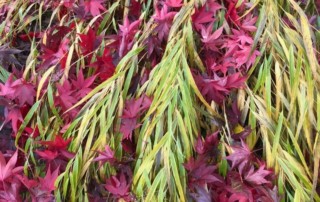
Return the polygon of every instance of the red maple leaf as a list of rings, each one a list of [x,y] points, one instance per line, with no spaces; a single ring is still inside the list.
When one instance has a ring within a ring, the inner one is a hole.
[[[155,9],[156,13],[153,17],[154,18],[156,23],[157,23],[157,27],[155,29],[158,33],[158,37],[160,40],[161,41],[166,38],[167,38],[171,27],[174,16],[178,13],[176,12],[172,12],[174,11],[168,12],[168,7],[165,5],[164,4],[161,10],[160,10],[157,8]]]
[[[55,182],[59,174],[59,169],[58,167],[55,171],[51,172],[51,169],[49,165],[48,171],[47,169],[46,174],[44,178],[39,178],[39,181],[40,189],[44,191],[49,193],[55,190],[57,188],[54,185]]]
[[[93,17],[100,15],[102,13],[99,11],[104,11],[107,9],[101,4],[105,1],[101,0],[86,0],[84,3],[84,9],[86,13],[90,13]]]
[[[72,86],[68,80],[65,80],[63,84],[58,84],[56,85],[58,93],[58,96],[56,96],[55,101],[54,100],[56,106],[59,106],[65,111],[72,107],[77,101],[73,94],[75,91],[76,90],[72,88]]]
[[[93,51],[94,51],[98,48],[102,41],[102,37],[96,35],[94,30],[91,27],[87,30],[89,31],[85,34],[79,34],[80,39],[80,43],[79,43],[82,50],[82,53],[83,55],[88,57],[88,61],[90,62],[92,57]]]
[[[152,100],[148,97],[145,95],[144,95],[137,99],[131,99],[127,101],[126,100],[125,107],[123,113],[122,118],[136,118],[142,113],[149,108],[152,102]]]
[[[68,46],[69,42],[69,39],[64,39],[59,45],[58,49],[56,50],[52,49],[52,47],[42,45],[43,53],[40,58],[44,61],[40,67],[41,68],[47,68],[52,65],[60,64],[62,69],[66,68],[65,67],[65,63],[67,58],[67,52],[69,48]]]
[[[71,81],[73,85],[73,89],[75,89],[76,90],[74,94],[75,94],[75,98],[79,100],[88,94],[92,89],[91,87],[96,77],[97,76],[92,76],[85,79],[84,80],[84,76],[82,70],[80,70],[77,76],[77,80],[73,80]]]
[[[116,176],[113,176],[106,181],[105,188],[107,190],[111,193],[117,198],[121,198],[126,197],[130,194],[130,187],[131,183],[129,182],[128,182],[127,178],[123,172],[122,172]]]
[[[23,117],[19,108],[14,107],[14,108],[9,109],[7,108],[6,107],[4,112],[5,119],[4,123],[9,123],[7,122],[11,121],[12,128],[15,133],[18,131],[18,128],[23,121]]]
[[[23,166],[20,166],[16,167],[17,160],[18,156],[18,151],[16,151],[12,156],[8,162],[6,162],[4,157],[1,151],[0,154],[0,181],[3,183],[9,179],[11,177],[15,175],[23,170]]]
[[[246,18],[245,17],[241,23],[241,27],[244,31],[245,30],[249,32],[253,32],[256,31],[257,28],[256,28],[255,24],[257,20],[257,17],[252,17],[251,15],[247,15]]]
[[[21,185],[21,183],[17,180],[15,180],[11,182],[3,185],[3,190],[0,191],[0,201],[3,202],[18,202],[22,201],[20,194],[21,190],[20,191]]]
[[[225,18],[229,20],[234,24],[237,26],[240,26],[240,21],[239,23],[240,15],[239,17],[238,12],[236,7],[236,3],[232,2],[229,2],[228,8],[226,14],[225,13]]]
[[[257,56],[261,55],[260,54],[260,52],[256,50],[255,49],[251,55],[251,51],[252,47],[250,46],[243,46],[242,48],[237,51],[235,51],[234,55],[237,66],[239,67],[245,64],[246,66],[247,71],[252,65],[255,61]]]
[[[210,23],[212,23],[216,20],[213,17],[213,13],[209,11],[207,11],[206,6],[204,6],[199,9],[197,9],[196,7],[195,12],[192,16],[192,21],[194,26],[197,31],[200,31],[202,27],[203,26]]]
[[[12,87],[15,96],[18,101],[19,105],[22,106],[25,104],[29,104],[31,107],[34,103],[34,98],[36,93],[34,85],[25,81],[22,77],[21,79],[19,79],[14,82],[13,81]]]
[[[14,98],[14,89],[12,87],[14,81],[13,76],[14,78],[13,74],[10,74],[10,75],[4,85],[1,82],[0,85],[0,96],[4,96],[8,98],[13,100]]]
[[[231,161],[231,169],[238,167],[240,173],[242,174],[245,167],[251,161],[252,157],[251,152],[247,145],[245,144],[243,140],[241,140],[241,146],[234,146],[232,147],[233,153],[226,157],[226,159]]]
[[[113,63],[113,59],[112,57],[109,49],[105,48],[104,52],[102,56],[97,56],[97,58],[96,62],[93,63],[88,66],[96,68],[95,75],[98,77],[103,81],[107,80],[109,78],[114,74],[115,70],[115,66]]]
[[[192,187],[198,186],[202,187],[209,183],[222,183],[223,181],[221,177],[215,173],[216,167],[216,166],[211,165],[207,165],[207,164],[206,160],[202,158],[195,160],[192,157],[188,162],[184,164],[185,169],[188,171],[188,179],[189,187],[194,188]]]
[[[219,52],[219,50],[217,46],[222,41],[217,39],[222,35],[223,29],[223,27],[221,27],[212,33],[212,28],[213,24],[211,24],[207,27],[201,26],[201,33],[202,39],[200,40],[204,43],[205,47],[213,51]]]
[[[210,135],[206,136],[205,140],[202,139],[201,135],[199,135],[196,143],[195,148],[196,152],[201,155],[202,154],[208,153],[215,150],[212,148],[215,148],[219,142],[218,135],[219,131],[216,132]]]
[[[142,10],[142,3],[144,3],[139,1],[139,0],[131,0],[130,2],[129,11],[129,15],[127,16],[131,16],[135,17],[135,19],[139,18],[140,15]]]
[[[110,147],[107,144],[105,147],[105,151],[98,151],[99,155],[99,156],[94,159],[93,161],[102,161],[100,162],[105,163],[107,162],[112,163],[116,160],[114,156],[114,151],[112,151]]]
[[[68,145],[69,145],[70,141],[71,143],[72,138],[69,138],[65,140],[61,135],[56,135],[54,140],[52,141],[39,141],[39,143],[43,145],[47,145],[49,150],[55,151],[56,150],[66,150]]]
[[[120,131],[123,135],[122,139],[124,140],[125,139],[131,140],[132,138],[132,132],[141,125],[137,124],[137,119],[135,118],[125,118],[121,120],[121,122]]]
[[[59,155],[57,150],[52,151],[50,150],[45,150],[43,151],[39,150],[34,151],[43,159],[51,161],[57,158],[58,156]]]
[[[245,178],[245,180],[253,184],[253,185],[270,184],[272,183],[264,178],[272,173],[272,171],[267,170],[263,169],[265,168],[265,165],[260,165],[260,166],[257,171],[255,171],[254,166],[251,166],[250,170],[246,173]]]
[[[127,101],[126,101],[124,110],[123,112],[121,124],[120,131],[123,135],[123,139],[127,139],[131,140],[133,130],[140,126],[137,123],[137,118],[149,108],[152,102],[150,98],[145,95],[144,95],[137,99],[131,99]]]
[[[119,25],[120,30],[119,35],[120,40],[119,55],[121,57],[127,53],[129,51],[133,44],[133,41],[134,37],[138,30],[138,28],[141,22],[141,20],[137,20],[130,23],[130,22],[127,16],[124,20],[123,25]]]

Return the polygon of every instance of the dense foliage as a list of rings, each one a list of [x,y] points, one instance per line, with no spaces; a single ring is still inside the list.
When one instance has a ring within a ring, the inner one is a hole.
[[[3,115],[0,138],[0,201],[219,201],[223,202],[286,201],[319,201],[320,119],[319,73],[320,23],[320,2],[315,0],[154,0],[26,0],[0,1],[0,103],[3,108]]]

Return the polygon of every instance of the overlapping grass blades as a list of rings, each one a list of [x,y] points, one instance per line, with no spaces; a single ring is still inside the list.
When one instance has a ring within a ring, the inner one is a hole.
[[[262,37],[257,38],[261,44],[261,49],[265,50],[261,60],[261,66],[256,66],[254,75],[252,75],[248,84],[247,92],[248,94],[249,122],[257,129],[253,132],[261,137],[264,147],[263,151],[269,167],[273,167],[279,175],[278,184],[280,193],[285,195],[284,201],[311,201],[313,197],[316,202],[320,200],[319,196],[315,192],[317,182],[319,166],[319,111],[319,82],[318,78],[319,70],[319,65],[316,59],[314,48],[315,40],[315,33],[306,16],[303,11],[295,1],[282,2],[267,0],[269,1],[261,1],[261,5],[260,14],[261,18],[260,23],[262,31]],[[256,136],[248,139],[248,142],[253,148],[256,143]],[[282,17],[287,17],[294,27],[290,27],[285,24]]]

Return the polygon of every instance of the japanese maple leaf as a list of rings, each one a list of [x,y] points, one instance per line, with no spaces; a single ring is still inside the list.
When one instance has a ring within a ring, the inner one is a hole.
[[[5,122],[3,123],[9,123],[7,122],[11,121],[12,128],[14,132],[16,132],[18,131],[19,123],[22,123],[23,121],[23,117],[19,108],[15,107],[14,108],[10,108],[12,109],[5,108],[5,112],[4,114],[5,118]]]
[[[152,102],[152,100],[148,97],[145,95],[144,95],[137,99],[131,99],[127,101],[126,100],[125,107],[123,113],[122,118],[136,118],[142,113],[149,108]]]
[[[113,63],[113,59],[112,57],[109,49],[105,48],[104,52],[102,56],[97,56],[97,58],[96,62],[93,63],[88,66],[96,68],[96,72],[95,73],[97,77],[104,81],[111,77],[114,74],[115,70],[115,66]]]
[[[197,9],[196,7],[195,12],[192,16],[192,21],[194,26],[197,31],[200,31],[202,27],[203,26],[209,23],[213,23],[215,19],[213,17],[213,13],[209,11],[207,11],[205,6],[204,6],[199,9]]]
[[[244,18],[241,24],[241,28],[244,30],[249,31],[247,32],[252,32],[256,31],[257,28],[256,28],[255,24],[257,20],[257,17],[252,17],[251,15],[247,15],[246,18]]]
[[[77,80],[72,80],[72,83],[74,87],[74,89],[78,89],[77,90],[75,93],[75,98],[77,98],[79,100],[88,94],[92,89],[91,87],[96,77],[97,76],[92,76],[85,79],[84,80],[84,76],[82,70],[80,70],[77,77]]]
[[[270,184],[272,183],[264,178],[272,173],[272,172],[268,170],[265,170],[265,165],[260,165],[260,166],[257,171],[255,171],[254,166],[251,166],[250,170],[246,173],[245,178],[245,180],[253,184],[253,185]]]
[[[226,16],[225,18],[229,20],[237,26],[240,26],[240,21],[239,23],[240,16],[238,14],[236,6],[236,3],[232,2],[229,2],[228,8],[226,13],[225,16]]]
[[[208,75],[203,75],[193,74],[195,81],[202,95],[205,97],[208,102],[214,101],[219,104],[223,104],[222,103],[225,97],[229,92],[229,91],[226,87],[225,89],[226,80],[226,78],[224,82],[219,81],[219,79],[213,79],[207,76]]]
[[[61,135],[56,135],[54,140],[52,141],[39,141],[39,143],[43,145],[47,145],[49,150],[53,150],[52,151],[56,150],[60,151],[58,150],[66,150],[68,145],[69,145],[70,141],[71,143],[72,138],[69,138],[65,140]]]
[[[166,0],[165,3],[167,6],[174,8],[179,8],[183,5],[182,0]]]
[[[189,186],[194,187],[198,185],[200,186],[204,186],[205,184],[212,183],[222,183],[222,179],[216,174],[215,173],[216,167],[211,165],[207,165],[206,159],[202,159],[194,160],[192,157],[188,162],[184,164],[185,169],[188,171],[188,180]]]
[[[36,92],[35,90],[35,86],[32,84],[27,82],[22,78],[17,80],[12,84],[12,87],[17,100],[18,99],[20,106],[22,106],[25,104],[29,104],[31,107],[34,103],[34,100]]]
[[[247,145],[241,139],[241,146],[237,146],[231,147],[233,151],[234,152],[225,158],[230,161],[231,161],[231,165],[232,169],[236,167],[238,167],[240,174],[242,174],[245,167],[251,160],[252,159],[251,154],[251,152]]]
[[[245,80],[246,82],[246,78],[245,76],[241,76],[240,72],[238,72],[227,76],[227,81],[225,85],[227,89],[231,89],[230,90],[235,88],[236,89],[242,88],[244,85]]]
[[[69,48],[68,43],[69,45],[69,39],[64,39],[60,44],[57,50],[54,50],[47,46],[42,46],[43,52],[43,53],[40,58],[43,60],[43,64],[39,67],[42,68],[47,68],[52,65],[55,65],[59,63],[61,66],[61,68],[65,68],[65,64],[67,56],[67,52]]]
[[[6,180],[14,175],[15,175],[23,170],[23,166],[20,166],[16,167],[17,160],[18,156],[18,151],[16,151],[13,155],[8,162],[6,162],[4,157],[2,153],[0,151],[0,181],[5,182]]]
[[[210,11],[214,14],[212,15],[216,15],[216,12],[224,7],[221,6],[221,5],[214,0],[209,0],[208,2],[207,0],[207,6],[209,11]]]
[[[132,138],[132,133],[135,129],[139,127],[139,124],[137,124],[137,119],[135,118],[126,118],[121,120],[120,132],[123,134],[123,139],[122,137],[123,141],[125,139],[131,140]]]
[[[177,12],[172,12],[174,11],[168,12],[168,7],[165,5],[164,4],[162,8],[160,11],[157,7],[156,9],[156,13],[153,18],[154,18],[156,23],[157,23],[157,26],[155,30],[158,32],[158,36],[160,40],[161,41],[167,37],[169,33],[170,28],[172,24],[173,19]]]
[[[99,156],[94,159],[93,161],[101,161],[103,163],[107,162],[112,163],[116,160],[114,156],[114,151],[112,151],[110,147],[107,144],[105,147],[105,151],[98,151],[99,155]]]
[[[127,139],[131,140],[133,130],[140,126],[137,123],[137,118],[149,108],[152,102],[150,98],[145,95],[144,95],[137,99],[131,99],[127,101],[126,100],[125,107],[123,113],[121,122],[120,131],[123,135],[123,140]]]
[[[121,57],[128,52],[128,51],[132,46],[134,37],[138,30],[141,20],[137,20],[130,23],[130,22],[127,16],[124,20],[123,25],[119,25],[120,30],[119,35],[121,39],[120,43],[119,52],[119,56]]]
[[[75,91],[72,87],[72,86],[68,80],[65,80],[63,84],[64,85],[58,84],[56,85],[58,93],[58,96],[56,96],[55,101],[55,105],[58,106],[62,107],[63,110],[67,110],[73,106],[77,101],[73,94]]]
[[[101,0],[86,0],[84,3],[84,8],[86,13],[90,13],[93,17],[100,15],[102,13],[99,11],[104,11],[107,9],[101,4],[105,1]]]
[[[27,179],[29,178],[24,175],[18,175],[17,177],[20,181],[26,188],[30,190],[31,189],[37,186],[40,183],[36,180],[32,179]]]
[[[58,156],[59,155],[57,150],[52,151],[50,150],[43,150],[45,151],[36,150],[35,152],[43,159],[51,161],[52,160],[56,159]]]
[[[7,80],[4,85],[1,82],[0,85],[0,96],[5,96],[10,99],[14,99],[14,89],[12,87],[14,81],[13,76],[14,78],[13,74],[10,74]]]
[[[85,34],[79,34],[80,39],[80,43],[79,43],[82,50],[82,54],[85,56],[88,56],[90,62],[91,60],[93,51],[97,49],[101,43],[102,41],[102,37],[100,36],[96,36],[95,31],[90,27],[87,33]]]
[[[47,169],[46,174],[44,178],[39,178],[39,183],[41,191],[42,190],[50,193],[56,189],[54,185],[55,182],[59,174],[59,169],[58,167],[55,171],[51,172],[51,169],[49,165],[48,171]]]
[[[260,55],[260,52],[256,50],[251,54],[251,46],[243,46],[242,48],[237,51],[235,51],[234,55],[237,66],[239,67],[245,64],[246,65],[246,69],[248,70],[254,62],[256,58],[256,57]]]
[[[21,185],[22,184],[18,181],[14,181],[9,184],[4,184],[4,186],[3,190],[0,191],[0,201],[3,202],[18,202],[22,201],[20,194],[21,190],[20,191]]]
[[[105,188],[107,190],[111,193],[116,197],[118,198],[125,197],[129,195],[130,186],[130,182],[128,182],[125,175],[121,171],[121,174],[117,176],[113,176],[106,181]]]
[[[220,42],[221,44],[221,40],[218,40],[218,39],[221,35],[223,31],[223,27],[221,27],[211,34],[212,30],[212,28],[213,24],[210,24],[207,28],[203,26],[201,28],[201,34],[202,38],[201,40],[205,45],[205,47],[213,51],[219,52],[219,50],[217,46]]]

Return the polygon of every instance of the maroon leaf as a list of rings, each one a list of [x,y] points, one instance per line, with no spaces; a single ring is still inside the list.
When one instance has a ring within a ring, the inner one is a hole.
[[[56,135],[54,140],[52,141],[39,141],[39,143],[43,145],[47,145],[49,150],[66,150],[68,145],[69,145],[70,141],[71,143],[72,138],[66,139],[68,140],[62,139],[64,138],[60,135]]]
[[[213,13],[211,12],[206,10],[206,6],[204,6],[199,9],[197,9],[196,7],[195,12],[192,16],[192,21],[194,26],[197,31],[201,30],[202,26],[207,24],[209,23],[213,23],[215,19],[213,17]]]
[[[161,41],[166,38],[167,38],[173,19],[177,12],[168,12],[168,7],[165,5],[164,4],[162,8],[160,11],[157,7],[155,10],[156,10],[156,14],[154,16],[155,21],[157,24],[157,26],[155,30],[158,32],[158,36],[160,40]]]
[[[96,76],[100,78],[103,81],[107,80],[109,78],[114,74],[115,70],[115,66],[113,63],[113,59],[112,57],[109,49],[105,48],[104,52],[102,56],[103,57],[97,56],[97,61],[92,64],[88,65],[91,67],[97,68],[96,69]]]
[[[85,79],[84,80],[84,76],[82,70],[80,70],[77,77],[77,80],[72,80],[73,88],[75,91],[76,89],[75,96],[78,100],[79,100],[88,94],[92,89],[90,88],[92,85],[96,77],[97,76],[92,76]]]
[[[56,189],[54,185],[55,182],[59,174],[59,169],[58,167],[55,171],[51,172],[50,165],[48,169],[46,172],[46,176],[43,178],[39,178],[40,188],[42,190],[50,193]]]
[[[52,160],[56,159],[58,155],[58,151],[44,150],[45,151],[36,150],[35,152],[43,159],[51,161]]]
[[[5,114],[4,112],[5,119],[4,123],[7,123],[11,121],[12,128],[15,133],[18,131],[19,124],[23,122],[23,117],[19,108],[13,107],[15,108],[9,109],[5,108]]]
[[[130,184],[127,180],[125,175],[121,171],[121,174],[117,176],[112,176],[111,178],[107,179],[105,187],[106,191],[107,190],[111,193],[116,197],[118,198],[125,197],[129,195],[130,185]]]
[[[43,53],[40,58],[44,61],[43,62],[40,68],[47,68],[52,65],[55,65],[59,63],[61,66],[61,68],[65,68],[65,64],[67,57],[67,52],[69,48],[68,46],[69,42],[69,39],[64,39],[59,45],[59,46],[56,50],[49,46],[42,46],[43,52]]]
[[[192,157],[184,166],[188,172],[188,177],[189,187],[193,188],[193,187],[197,186],[201,186],[202,187],[209,183],[223,183],[222,178],[215,173],[216,167],[216,166],[211,165],[207,165],[206,159],[202,159],[194,160]]]
[[[100,36],[96,36],[95,32],[91,27],[87,30],[89,31],[85,34],[79,34],[80,40],[80,44],[79,42],[82,52],[82,53],[84,56],[88,56],[89,60],[88,58],[89,63],[91,60],[93,51],[97,49],[101,43],[102,41],[102,37]]]
[[[138,28],[141,22],[141,20],[137,20],[130,23],[130,22],[127,16],[124,20],[123,25],[119,25],[120,31],[119,33],[120,39],[121,40],[119,44],[120,45],[119,50],[119,56],[121,57],[127,53],[129,51],[133,44],[133,41],[134,37],[138,30]]]
[[[101,154],[92,161],[102,161],[100,162],[105,163],[107,162],[112,163],[116,160],[114,156],[114,150],[113,152],[107,144],[105,147],[105,151],[101,152],[102,151],[98,151],[99,154]]]
[[[232,169],[236,167],[236,165],[239,169],[239,171],[242,175],[244,167],[250,162],[251,158],[251,152],[247,145],[241,139],[241,146],[236,146],[232,147],[233,153],[226,157],[226,159],[231,161],[232,164],[231,165]]]
[[[124,118],[126,119],[122,119],[120,129],[120,131],[123,135],[122,139],[124,140],[125,139],[131,140],[132,138],[132,134],[133,130],[134,130],[139,127],[139,124],[137,124],[137,119],[135,118]]]
[[[270,184],[270,181],[269,181],[264,178],[272,173],[272,172],[268,170],[265,170],[265,165],[260,165],[260,166],[257,171],[254,171],[254,166],[251,166],[250,170],[248,172],[245,176],[245,180],[255,185],[268,184]]]
[[[63,107],[61,108],[65,111],[72,107],[77,101],[73,94],[75,91],[75,89],[73,89],[71,84],[70,84],[68,80],[65,80],[63,84],[58,84],[56,85],[58,92],[58,96],[56,96],[55,101],[55,105],[58,106]]]
[[[221,42],[221,40],[217,39],[221,36],[223,29],[223,27],[221,27],[211,34],[212,27],[213,23],[206,28],[203,26],[202,25],[201,32],[202,38],[201,40],[204,44],[207,49],[217,52],[219,52],[218,46]]]
[[[1,82],[0,85],[0,96],[4,96],[12,100],[13,100],[15,96],[14,94],[14,90],[12,86],[14,81],[13,80],[13,74],[10,74],[10,75],[4,85]]]
[[[34,100],[35,94],[36,94],[34,85],[25,81],[23,78],[19,79],[14,82],[13,81],[12,87],[14,91],[15,96],[18,100],[21,107],[22,106],[27,103],[28,104],[31,106],[34,104]]]
[[[2,153],[0,151],[0,181],[4,182],[5,181],[9,178],[18,173],[22,171],[23,169],[23,167],[21,166],[15,167],[17,162],[18,155],[18,151],[16,151],[13,155],[8,162],[6,162],[4,157]]]
[[[135,100],[136,99],[131,99],[127,101],[126,100],[125,107],[123,113],[122,118],[137,118],[142,113],[149,108],[152,102],[152,100],[148,97],[145,95],[144,95],[139,98]]]
[[[101,0],[86,0],[84,3],[84,8],[86,13],[90,13],[91,15],[95,17],[96,16],[101,14],[100,10],[101,11],[105,11],[106,10],[104,6],[101,4],[105,1]]]

